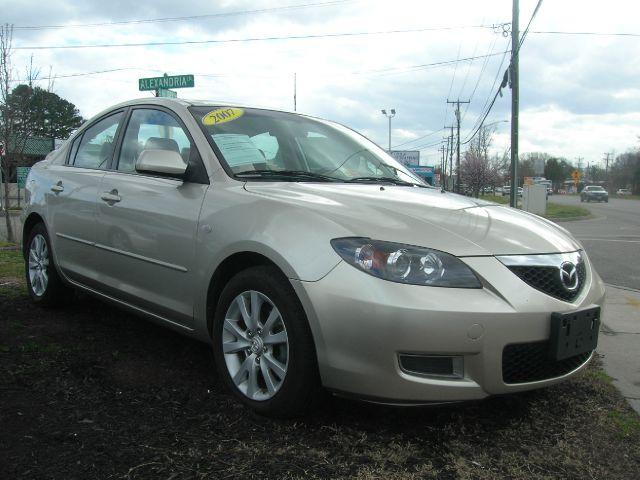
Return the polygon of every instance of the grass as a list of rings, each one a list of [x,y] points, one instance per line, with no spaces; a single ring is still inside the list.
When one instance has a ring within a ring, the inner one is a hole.
[[[575,206],[567,205],[562,205],[551,202],[547,202],[547,212],[545,216],[550,219],[562,219],[580,217],[590,217],[591,213],[585,208]]]
[[[17,246],[15,245],[17,244],[4,241],[0,241],[0,248],[7,247],[12,247]]]
[[[610,196],[613,198],[615,198],[625,200],[640,200],[640,195],[616,195],[614,194]]]
[[[481,199],[501,204],[509,204],[509,197],[507,196],[495,195],[481,195],[480,197]]]
[[[568,205],[562,205],[551,202],[547,202],[547,212],[545,217],[553,220],[558,219],[576,218],[585,217],[590,217],[591,213],[587,209],[580,207]],[[509,204],[509,197],[505,196],[487,195],[482,195],[480,198],[484,200],[490,201],[501,204]]]
[[[12,298],[23,295],[26,291],[26,286],[24,278],[24,262],[20,250],[0,250],[0,294]]]

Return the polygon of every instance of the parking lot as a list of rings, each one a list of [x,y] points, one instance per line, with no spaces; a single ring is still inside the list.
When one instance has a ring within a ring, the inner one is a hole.
[[[312,417],[279,422],[251,414],[226,392],[214,374],[210,349],[84,296],[65,309],[46,311],[33,306],[26,297],[17,253],[4,251],[0,263],[0,474],[2,478],[317,478],[576,478],[635,479],[640,468],[640,421],[596,364],[575,379],[552,388],[472,403],[403,409],[365,404],[330,396]]]

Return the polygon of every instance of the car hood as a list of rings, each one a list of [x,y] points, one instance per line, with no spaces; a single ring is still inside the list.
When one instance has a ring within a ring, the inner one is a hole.
[[[497,204],[450,193],[443,193],[438,189],[374,184],[349,184],[277,182],[247,182],[244,187],[248,192],[309,210],[309,214],[318,215],[336,227],[334,232],[321,232],[333,236],[359,236],[432,248],[460,256],[553,253],[574,251],[581,248],[580,244],[563,228],[541,217]]]

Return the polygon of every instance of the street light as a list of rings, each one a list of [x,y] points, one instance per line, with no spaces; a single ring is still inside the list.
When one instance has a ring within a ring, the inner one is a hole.
[[[386,116],[388,118],[389,126],[389,146],[388,150],[390,154],[391,150],[391,119],[395,116],[396,112],[394,108],[390,109],[390,113],[388,114],[386,109],[381,110],[382,114]]]

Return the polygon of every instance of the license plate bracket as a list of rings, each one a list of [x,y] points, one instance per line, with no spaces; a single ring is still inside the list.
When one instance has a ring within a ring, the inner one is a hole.
[[[549,347],[549,355],[552,360],[561,360],[594,350],[597,346],[598,337],[600,322],[600,307],[596,307],[584,310],[561,313],[555,312],[551,314],[551,327]]]

